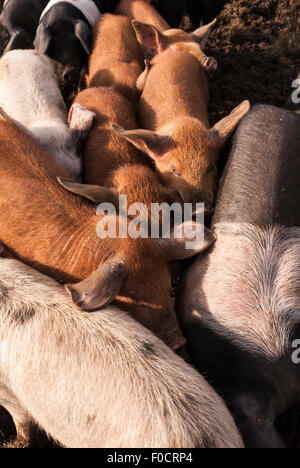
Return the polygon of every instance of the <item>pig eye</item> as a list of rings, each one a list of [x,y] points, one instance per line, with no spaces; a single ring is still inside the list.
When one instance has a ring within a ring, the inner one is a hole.
[[[181,176],[181,174],[179,170],[177,168],[174,163],[170,163],[168,166],[168,168],[170,172],[171,173],[176,176]]]

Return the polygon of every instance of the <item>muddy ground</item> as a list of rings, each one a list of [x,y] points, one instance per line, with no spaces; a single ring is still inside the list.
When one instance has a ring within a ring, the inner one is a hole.
[[[217,72],[209,76],[211,95],[210,113],[212,124],[229,112],[244,99],[248,99],[253,103],[265,103],[282,106],[291,90],[291,84],[300,70],[300,0],[230,0],[219,17],[218,24],[211,37],[208,52],[216,57],[219,63]],[[0,444],[14,433],[14,429],[9,417],[5,412],[0,413]],[[44,446],[45,439],[37,445]]]
[[[283,105],[291,89],[291,84],[300,70],[300,0],[230,0],[219,17],[217,27],[210,38],[209,47],[209,53],[215,56],[219,63],[218,71],[210,76],[211,103],[210,108],[212,123],[229,112],[244,99],[248,99],[253,103],[264,103],[281,106]]]

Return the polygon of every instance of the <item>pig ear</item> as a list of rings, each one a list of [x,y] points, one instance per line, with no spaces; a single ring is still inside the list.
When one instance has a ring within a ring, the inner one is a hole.
[[[194,256],[202,252],[211,246],[216,240],[216,236],[207,228],[201,223],[194,221],[189,221],[177,226],[171,231],[170,238],[163,238],[159,240],[166,254],[167,260],[171,262],[183,260]]]
[[[71,130],[89,131],[91,128],[96,115],[95,113],[89,110],[80,104],[76,102],[71,106],[68,117],[69,126]]]
[[[212,22],[197,29],[192,33],[192,37],[198,42],[199,42],[202,50],[205,50],[206,45],[212,30],[215,25],[218,19],[214,19]]]
[[[58,177],[57,179],[59,183],[63,188],[72,193],[80,196],[96,203],[112,203],[115,207],[118,206],[118,195],[115,191],[111,189],[106,187],[102,187],[95,185],[90,185],[78,183],[68,179],[62,177]]]
[[[89,55],[91,50],[91,30],[89,26],[83,21],[78,19],[75,23],[75,36],[78,38],[88,56]]]
[[[34,43],[35,49],[42,54],[47,54],[50,44],[52,37],[50,29],[46,27],[44,23],[41,23],[38,27]]]
[[[138,21],[134,20],[132,24],[136,34],[137,39],[144,53],[147,58],[152,58],[164,51],[169,47],[170,43],[169,38],[159,31],[155,26]]]
[[[209,132],[211,136],[211,142],[213,146],[220,148],[224,145],[234,131],[237,126],[241,120],[249,111],[251,107],[250,102],[246,100],[244,101],[232,111],[230,115],[224,118],[213,127]]]
[[[141,92],[142,93],[144,89],[147,78],[151,69],[151,63],[150,61],[146,59],[144,62],[145,64],[145,68],[144,70],[137,80],[136,85],[137,90]]]
[[[119,293],[127,275],[127,272],[125,266],[122,262],[115,262],[111,261],[101,266],[86,279],[79,283],[74,285],[66,285],[66,289],[75,304],[83,311],[92,312],[103,308],[112,302]]]
[[[169,137],[159,135],[151,131],[147,130],[126,130],[116,125],[112,125],[112,128],[115,133],[131,142],[136,148],[145,153],[155,160],[155,159],[159,159],[169,150],[170,144]]]

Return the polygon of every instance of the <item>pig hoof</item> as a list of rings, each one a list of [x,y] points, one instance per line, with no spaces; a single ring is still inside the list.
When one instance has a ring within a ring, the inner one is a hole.
[[[74,103],[71,108],[69,112],[69,118],[68,116],[69,125],[70,129],[74,130],[85,131],[89,130],[92,126],[95,117],[95,113],[90,111],[83,106],[79,103]]]
[[[217,70],[218,66],[218,64],[215,58],[213,57],[206,57],[203,64],[204,67],[207,72],[212,72]]]

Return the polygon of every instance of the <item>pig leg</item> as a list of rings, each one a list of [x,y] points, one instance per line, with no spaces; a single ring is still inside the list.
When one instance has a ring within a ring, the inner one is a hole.
[[[7,388],[0,385],[0,405],[4,407],[8,411],[12,417],[16,428],[17,436],[16,442],[20,445],[25,446],[29,445],[32,423],[31,419],[26,411],[19,402],[16,398]]]

